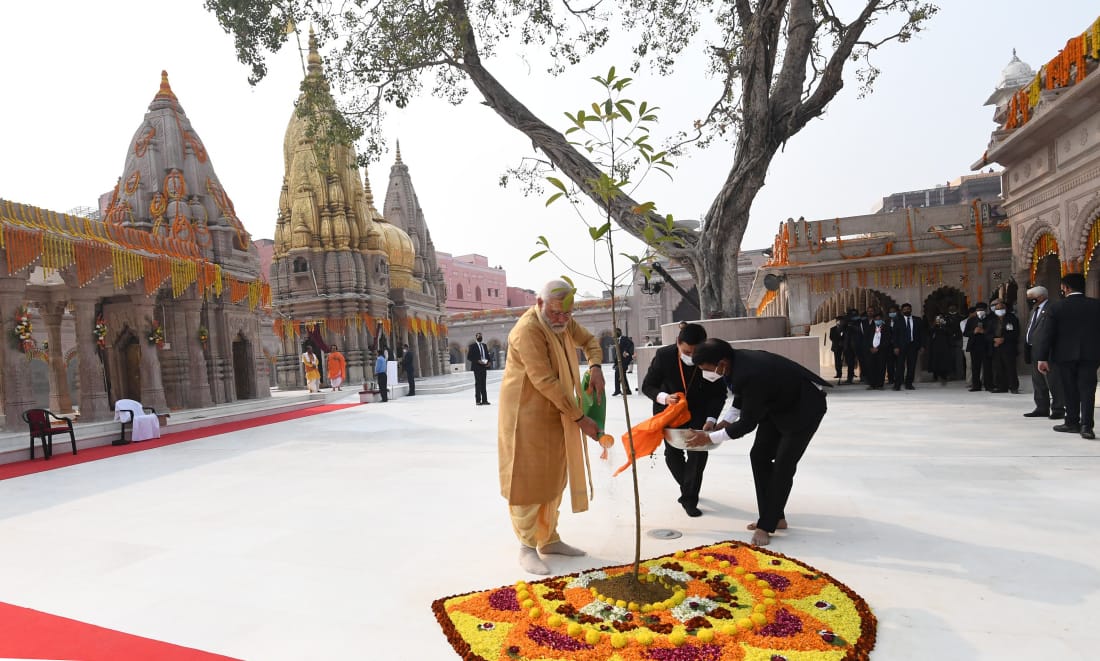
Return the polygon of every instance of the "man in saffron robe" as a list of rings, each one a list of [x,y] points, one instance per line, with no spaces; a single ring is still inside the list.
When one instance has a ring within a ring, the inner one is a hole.
[[[330,384],[334,391],[340,391],[343,382],[346,377],[346,360],[342,353],[339,352],[337,345],[333,344],[330,352],[327,356],[326,364],[330,382]]]
[[[305,373],[305,379],[310,393],[319,392],[320,372],[318,368],[319,364],[318,357],[314,354],[312,346],[307,345],[304,352],[301,356],[301,361],[303,365]]]
[[[585,415],[580,405],[581,381],[576,348],[582,347],[589,363],[591,389],[602,399],[605,385],[601,367],[602,352],[597,338],[571,318],[572,286],[562,280],[548,282],[532,307],[521,317],[509,335],[509,349],[499,396],[498,448],[501,492],[508,502],[513,528],[521,544],[519,558],[521,567],[530,573],[546,575],[551,571],[541,556],[552,555],[581,556],[584,552],[561,541],[557,531],[558,510],[568,482],[573,512],[587,511],[588,496],[585,472],[587,456],[582,434],[596,440],[599,434],[597,423]]]

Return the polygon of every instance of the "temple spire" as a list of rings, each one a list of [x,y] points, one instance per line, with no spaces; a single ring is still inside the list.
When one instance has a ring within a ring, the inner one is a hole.
[[[403,164],[401,154],[400,146],[400,142],[398,139],[396,142],[396,156],[395,165],[399,165]]]
[[[154,99],[166,99],[176,101],[177,99],[169,84],[168,75],[166,70],[162,70],[160,87]]]
[[[309,32],[308,45],[309,43],[308,66],[308,75],[313,76],[319,76],[323,75],[322,62],[319,52],[317,38],[311,25]]]

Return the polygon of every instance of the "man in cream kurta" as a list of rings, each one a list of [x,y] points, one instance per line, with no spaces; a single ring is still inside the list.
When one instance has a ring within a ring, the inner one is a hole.
[[[576,348],[582,348],[591,367],[590,386],[602,397],[605,383],[600,366],[602,354],[598,339],[572,319],[570,309],[562,309],[572,286],[562,281],[548,282],[533,307],[522,316],[509,335],[507,360],[499,395],[499,424],[498,435],[499,467],[502,495],[507,499],[514,529],[521,543],[520,564],[528,572],[546,575],[551,571],[540,555],[581,555],[585,553],[561,541],[556,530],[559,509],[565,485],[569,485],[573,512],[587,511],[588,501],[586,474],[587,453],[582,434],[597,439],[599,431],[595,422],[583,414],[580,402],[580,377]]]

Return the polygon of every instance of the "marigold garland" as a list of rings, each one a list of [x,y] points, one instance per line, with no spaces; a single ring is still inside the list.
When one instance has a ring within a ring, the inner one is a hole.
[[[642,562],[645,578],[683,586],[673,598],[658,604],[610,603],[588,585],[592,581],[632,571],[632,565],[616,566],[532,582],[519,581],[513,586],[437,599],[431,607],[453,648],[465,661],[589,661],[696,660],[730,661],[738,659],[866,661],[875,643],[877,621],[864,600],[848,587],[824,573],[781,554],[731,541],[708,545]]]

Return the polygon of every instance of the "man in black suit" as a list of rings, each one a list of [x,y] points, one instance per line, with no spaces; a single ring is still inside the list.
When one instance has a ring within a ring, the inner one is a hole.
[[[408,387],[408,396],[415,396],[415,375],[414,356],[406,342],[403,346],[402,365],[407,379]]]
[[[835,377],[839,382],[842,378],[843,367],[847,364],[848,372],[848,382],[852,381],[854,373],[854,347],[851,347],[851,335],[847,327],[847,318],[843,316],[836,316],[835,324],[830,330],[828,340],[834,357]]]
[[[767,545],[774,530],[787,528],[784,510],[789,497],[798,463],[827,411],[824,388],[831,386],[816,374],[790,359],[766,351],[735,350],[724,340],[710,339],[695,349],[694,359],[708,381],[722,379],[734,398],[733,406],[740,411],[738,419],[713,432],[699,432],[687,445],[695,447],[741,437],[756,429],[756,435],[750,456],[756,490],[759,518],[747,528],[754,531],[752,543],[759,546]]]
[[[686,395],[691,420],[680,428],[702,429],[708,431],[715,429],[726,399],[726,390],[723,384],[702,379],[701,371],[693,362],[693,354],[696,347],[706,340],[706,331],[700,324],[690,323],[680,331],[675,345],[664,346],[656,351],[640,386],[643,393],[653,401],[653,415],[657,414]],[[707,451],[685,451],[674,447],[666,442],[664,449],[665,462],[680,487],[681,494],[678,501],[690,517],[699,517],[702,513],[698,508],[699,491],[708,457]]]
[[[1016,365],[1018,350],[1020,327],[1018,318],[1010,311],[1002,300],[998,300],[994,305],[994,310],[992,340],[992,353],[994,388],[993,392],[999,393],[1010,392],[1014,394],[1019,394],[1019,382]]]
[[[471,363],[475,378],[475,395],[476,405],[489,405],[486,388],[487,372],[490,361],[490,351],[488,347],[482,340],[482,335],[479,331],[475,336],[475,342],[471,343],[468,348],[466,359]]]
[[[982,391],[984,379],[986,389],[992,389],[992,344],[990,340],[992,325],[992,319],[988,314],[988,307],[986,303],[980,302],[976,304],[975,316],[968,319],[963,335],[968,339],[966,351],[971,354],[971,383],[970,392]]]
[[[894,355],[896,359],[894,390],[900,390],[902,383],[907,390],[914,390],[913,382],[919,353],[926,342],[927,330],[923,318],[913,317],[911,304],[907,302],[901,305],[901,317],[896,319],[894,325]]]
[[[1080,273],[1068,273],[1061,278],[1061,290],[1065,300],[1051,305],[1047,314],[1047,326],[1036,351],[1039,372],[1046,374],[1050,371],[1050,363],[1054,363],[1063,388],[1066,411],[1064,423],[1054,427],[1054,431],[1078,433],[1085,439],[1095,439],[1094,423],[1095,392],[1097,384],[1097,371],[1100,366],[1100,300],[1088,298],[1084,295],[1085,277]]]
[[[622,330],[616,327],[615,334],[617,340],[622,366],[621,372],[618,361],[614,361],[615,388],[612,394],[615,396],[622,394],[628,395],[632,393],[626,380],[625,375],[630,364],[633,359],[635,349],[633,341],[630,337],[623,335]]]
[[[1032,310],[1029,316],[1027,326],[1024,331],[1024,361],[1031,366],[1031,377],[1035,407],[1033,411],[1023,414],[1026,417],[1048,417],[1052,419],[1064,419],[1065,413],[1061,385],[1053,365],[1048,360],[1048,374],[1039,373],[1037,362],[1034,358],[1035,348],[1039,345],[1046,330],[1046,312],[1050,305],[1048,291],[1044,286],[1036,286],[1027,290],[1026,295]]]
[[[871,330],[863,337],[863,345],[862,349],[864,357],[862,365],[863,372],[860,383],[867,383],[867,389],[882,390],[886,373],[886,365],[895,360],[893,349],[893,336],[887,329],[881,313],[875,311],[873,315]]]

